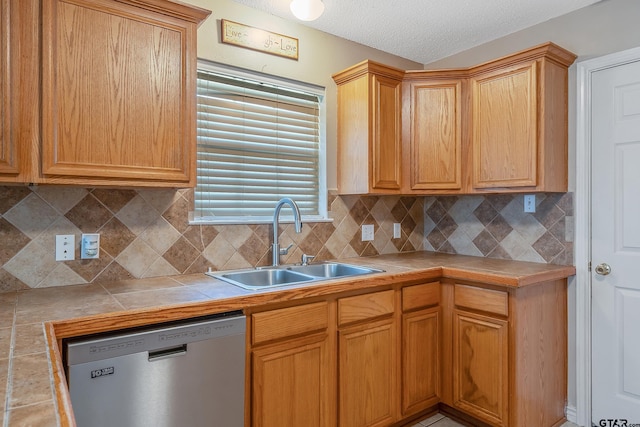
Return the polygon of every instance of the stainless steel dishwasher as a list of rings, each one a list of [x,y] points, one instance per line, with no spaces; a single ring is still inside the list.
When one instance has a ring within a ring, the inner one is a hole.
[[[234,312],[195,321],[183,322],[114,334],[73,339],[65,343],[67,375],[72,405],[78,427],[135,427],[142,426],[165,427],[244,427],[245,338],[246,322],[241,312]]]

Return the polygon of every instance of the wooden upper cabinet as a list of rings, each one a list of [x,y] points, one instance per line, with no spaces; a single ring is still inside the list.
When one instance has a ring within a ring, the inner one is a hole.
[[[340,194],[399,193],[401,185],[401,98],[403,71],[369,61],[365,61],[333,76],[338,88],[338,189]]]
[[[418,79],[410,79],[405,84],[403,102],[409,106],[409,112],[405,116],[404,127],[408,135],[408,149],[404,148],[404,183],[408,184],[407,192],[415,192],[437,190],[461,190],[462,183],[462,80],[434,81]]]
[[[575,59],[575,55],[548,42],[544,45],[479,66],[473,69],[470,81],[472,104],[472,191],[493,190],[504,191],[567,191],[568,151],[567,68]]]
[[[552,43],[547,43],[466,69],[403,71],[366,61],[333,76],[338,88],[338,184],[341,193],[464,194],[491,192],[567,192],[568,150],[567,73],[576,56]],[[396,148],[398,114],[401,120],[402,148]],[[402,79],[402,100],[397,102],[395,86]]]
[[[537,62],[532,62],[472,79],[473,113],[473,184],[475,188],[508,187],[519,187],[536,186],[537,180]]]
[[[147,3],[131,0],[52,0],[42,2],[43,83],[42,90],[42,172],[45,182],[110,183],[131,183],[135,185],[192,186],[195,182],[196,118],[196,32],[198,24],[208,16],[209,12],[182,4],[161,0]]]
[[[11,134],[11,90],[10,45],[11,40],[10,23],[10,4],[9,0],[0,0],[0,175],[17,175],[19,171],[17,161],[17,148],[15,142]]]

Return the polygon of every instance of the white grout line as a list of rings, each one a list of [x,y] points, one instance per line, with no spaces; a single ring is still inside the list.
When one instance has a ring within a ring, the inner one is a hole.
[[[419,422],[420,425],[425,426],[432,426],[439,422],[440,421],[446,418],[445,416],[439,413]],[[426,421],[429,420],[428,422]]]
[[[56,397],[56,390],[54,377],[53,370],[53,363],[50,356],[50,353],[47,349],[46,353],[45,351],[48,364],[50,382],[50,386],[52,395],[52,399],[55,410],[57,425],[61,425],[58,404]],[[42,326],[43,339],[47,348],[49,348],[47,338],[46,328],[43,321]]]
[[[17,312],[18,294],[16,291],[15,298],[13,308],[13,318],[12,323],[10,345],[9,352],[9,356],[7,368],[7,379],[5,401],[4,410],[3,427],[8,427],[9,423],[9,416],[10,412],[9,409],[10,399],[12,391],[13,369],[13,356],[15,344],[16,334],[16,320]]]

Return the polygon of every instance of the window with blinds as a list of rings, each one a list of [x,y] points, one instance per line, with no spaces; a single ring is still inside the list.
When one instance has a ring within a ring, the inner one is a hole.
[[[195,191],[193,221],[203,223],[234,223],[271,221],[276,203],[283,197],[290,197],[297,203],[305,221],[326,219],[326,186],[324,182],[324,158],[321,140],[321,117],[323,97],[319,92],[275,83],[256,80],[199,69],[197,81],[197,185]],[[284,220],[289,213],[285,208],[282,212]]]

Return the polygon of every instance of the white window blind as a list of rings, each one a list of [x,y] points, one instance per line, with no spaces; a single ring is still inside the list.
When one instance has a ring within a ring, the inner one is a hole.
[[[289,197],[296,201],[305,219],[324,219],[327,210],[321,208],[324,199],[321,195],[325,188],[322,184],[320,127],[321,95],[277,85],[203,70],[199,70],[197,82],[197,152],[197,181],[193,221],[198,222],[260,222],[272,220],[275,205],[280,198]]]

